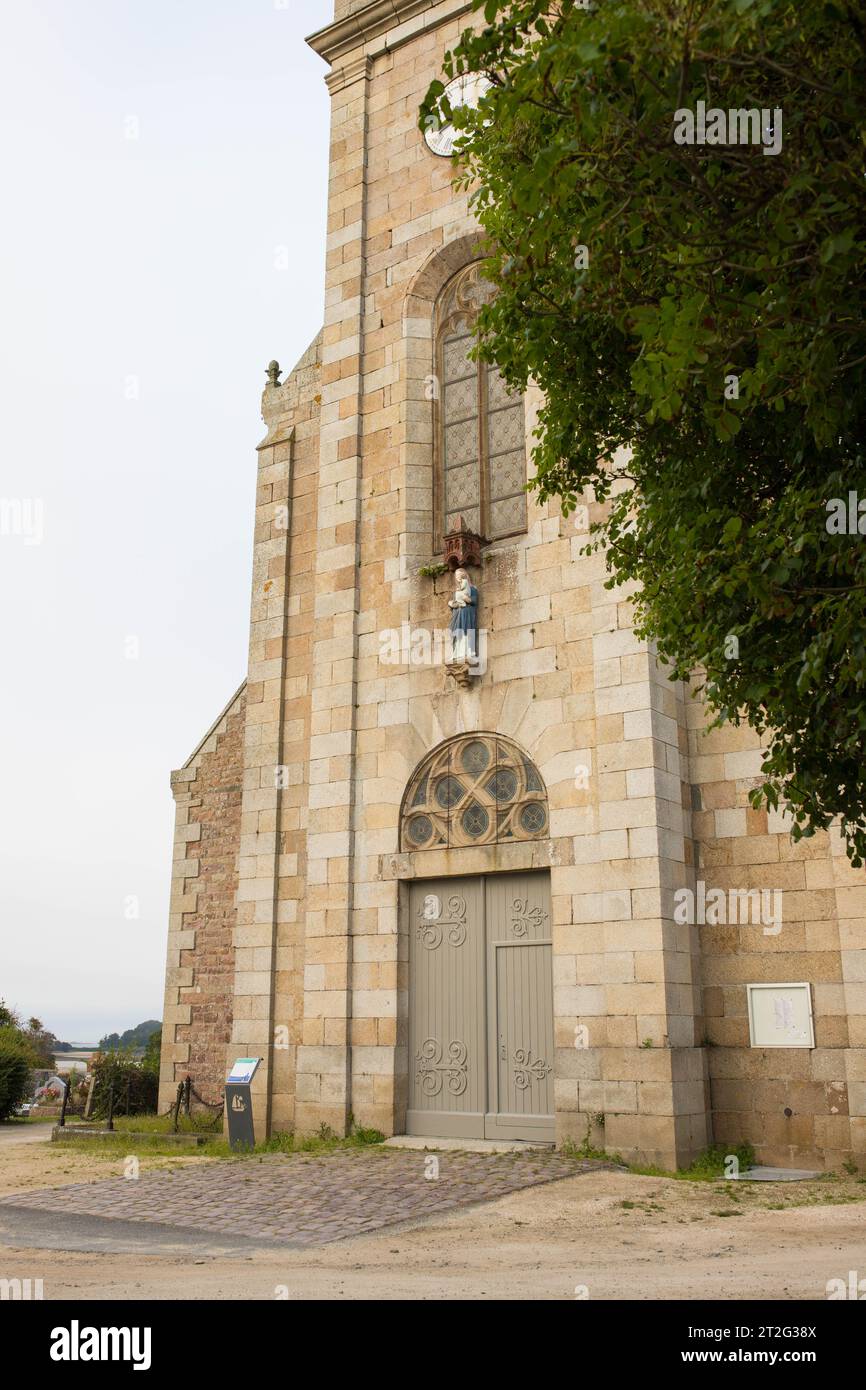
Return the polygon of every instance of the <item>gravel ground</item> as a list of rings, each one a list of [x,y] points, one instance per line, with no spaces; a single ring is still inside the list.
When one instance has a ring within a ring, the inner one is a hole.
[[[43,1278],[46,1299],[457,1299],[572,1300],[585,1294],[591,1299],[825,1299],[828,1279],[847,1278],[850,1269],[866,1278],[866,1184],[853,1178],[785,1184],[693,1183],[596,1169],[522,1188],[505,1195],[314,1247],[290,1249],[255,1236],[247,1240],[147,1223],[65,1215],[64,1192],[56,1193],[55,1214],[43,1209],[37,1218],[18,1205],[0,1205],[0,1278]],[[117,1160],[32,1143],[0,1145],[0,1194],[102,1180],[117,1174]],[[189,1156],[183,1159],[143,1157],[142,1172],[166,1167],[185,1174],[216,1161]],[[351,1156],[362,1164],[381,1162],[382,1154]]]

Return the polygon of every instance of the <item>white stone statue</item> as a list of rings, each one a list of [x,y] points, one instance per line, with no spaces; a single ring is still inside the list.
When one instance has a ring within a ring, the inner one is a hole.
[[[466,570],[458,569],[455,573],[456,586],[453,598],[448,602],[452,612],[450,627],[451,635],[451,661],[457,663],[478,664],[477,621],[478,589],[471,584]]]

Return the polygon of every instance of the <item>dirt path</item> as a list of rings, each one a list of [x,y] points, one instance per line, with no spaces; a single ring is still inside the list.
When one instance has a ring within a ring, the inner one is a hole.
[[[585,1287],[590,1299],[729,1298],[825,1299],[827,1279],[846,1278],[851,1268],[866,1278],[866,1185],[853,1179],[795,1184],[696,1184],[610,1172],[594,1172],[509,1195],[494,1202],[342,1242],[311,1252],[250,1248],[249,1253],[208,1256],[193,1250],[159,1254],[81,1254],[0,1246],[0,1277],[43,1278],[47,1299],[271,1299],[282,1295],[294,1299],[575,1299],[575,1288]],[[116,1170],[116,1162],[45,1146],[0,1150],[0,1192],[71,1182],[105,1177]],[[147,1166],[177,1166],[176,1159],[152,1159]],[[186,1158],[183,1165],[208,1160]]]
[[[38,1143],[46,1141],[49,1137],[52,1126],[48,1124],[5,1123],[0,1126],[0,1146]]]
[[[0,1128],[0,1196],[74,1183],[94,1181],[115,1175],[122,1169],[117,1157],[100,1154],[96,1146],[91,1150],[51,1142],[51,1125],[33,1124],[15,1133],[4,1127]],[[177,1166],[177,1158],[141,1154],[142,1170]],[[191,1154],[182,1158],[183,1165],[208,1161]]]

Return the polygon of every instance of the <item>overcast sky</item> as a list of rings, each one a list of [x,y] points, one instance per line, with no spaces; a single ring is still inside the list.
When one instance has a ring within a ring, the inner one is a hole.
[[[325,64],[302,41],[332,16],[332,0],[17,0],[4,8],[0,77],[4,211],[0,220],[0,500],[0,619],[4,638],[0,698],[0,996],[68,1040],[88,1042],[162,1013],[173,816],[169,781],[245,676],[257,442],[263,437],[259,399],[271,357],[289,368],[322,323],[328,116]]]

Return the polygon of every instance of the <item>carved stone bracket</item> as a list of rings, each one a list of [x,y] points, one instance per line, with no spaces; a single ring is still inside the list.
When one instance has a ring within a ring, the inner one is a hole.
[[[461,689],[471,689],[473,680],[478,679],[480,674],[477,667],[465,661],[456,661],[445,664],[445,671]]]

